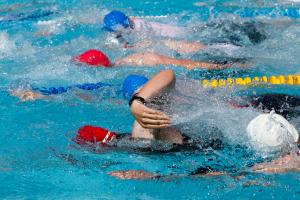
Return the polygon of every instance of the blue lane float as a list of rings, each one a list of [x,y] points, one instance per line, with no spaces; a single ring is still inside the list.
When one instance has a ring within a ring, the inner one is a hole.
[[[71,89],[78,88],[78,89],[91,91],[92,90],[97,90],[104,87],[108,87],[113,86],[113,85],[106,83],[99,82],[97,83],[90,83],[78,84],[70,86],[64,87],[48,87],[50,88],[44,87],[39,88],[37,87],[33,87],[32,89],[33,91],[41,93],[41,94],[49,96],[50,95],[55,95],[62,94],[67,92]]]
[[[2,18],[0,21],[1,25],[2,24],[19,21],[19,22],[24,21],[32,21],[39,20],[39,19],[47,17],[52,15],[56,13],[55,12],[50,10],[37,9],[30,12],[22,12],[14,14],[7,15],[2,17]]]

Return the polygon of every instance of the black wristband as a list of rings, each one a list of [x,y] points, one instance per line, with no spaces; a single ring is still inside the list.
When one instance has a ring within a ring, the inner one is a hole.
[[[145,105],[146,104],[146,100],[142,97],[141,97],[136,94],[132,96],[129,102],[129,104],[130,108],[134,100],[138,100],[139,101],[143,104]]]

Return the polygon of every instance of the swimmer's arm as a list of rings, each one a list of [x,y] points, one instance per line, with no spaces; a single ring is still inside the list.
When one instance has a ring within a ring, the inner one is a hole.
[[[160,128],[164,128],[168,127],[171,123],[170,118],[164,113],[160,111],[149,108],[143,104],[138,101],[133,101],[131,107],[131,111],[133,115],[139,124],[144,128],[149,128],[153,129]],[[172,70],[163,70],[157,74],[144,85],[138,92],[138,96],[142,97],[146,100],[173,86],[174,86],[175,82],[175,76]]]
[[[205,69],[213,70],[216,69],[224,69],[229,67],[229,65],[225,65],[215,64],[204,62],[194,61],[185,59],[183,60],[174,60],[174,65],[182,66],[189,70],[196,69],[196,68]]]
[[[187,59],[179,59],[171,58],[167,57],[166,59],[165,57],[164,64],[167,65],[182,66],[186,68],[188,70],[197,69],[195,68],[206,69],[212,70],[215,69],[224,69],[229,67],[229,65],[225,65],[215,64],[204,62],[195,61]]]
[[[159,175],[152,173],[141,170],[120,170],[118,171],[113,171],[109,173],[109,175],[119,179],[126,180],[142,180],[151,179],[155,179],[159,177]]]
[[[270,162],[264,162],[256,165],[252,167],[253,172],[260,173],[276,173],[293,172],[300,171],[300,157],[299,155],[295,156],[289,154],[274,160]]]
[[[151,53],[147,52],[148,53],[135,53],[119,59],[115,62],[115,66],[121,66],[125,65],[130,66],[151,66],[164,65],[169,63],[165,61],[165,59],[169,59],[169,57],[165,56],[155,53]]]
[[[139,94],[141,96],[146,100],[157,95],[158,94],[167,89],[174,86],[176,79],[174,72],[171,70],[162,70],[154,76],[140,89]]]
[[[164,45],[168,47],[170,49],[174,50],[179,53],[183,54],[187,54],[191,53],[196,52],[206,47],[204,44],[196,42],[179,41],[171,40],[163,40]]]
[[[226,65],[220,65],[203,62],[199,62],[190,60],[185,60],[172,58],[167,56],[161,55],[160,54],[147,52],[148,53],[136,53],[120,59],[115,62],[115,66],[121,66],[125,65],[130,66],[148,66],[167,65],[182,66],[189,70],[196,68],[211,69],[221,69],[229,67]]]
[[[149,172],[143,171],[145,170],[118,170],[120,171],[115,171],[109,172],[109,175],[119,179],[126,180],[142,180],[157,179],[169,181],[173,179],[175,179],[187,177],[193,178],[208,177],[214,177],[218,176],[225,175],[225,173],[219,172],[210,172],[205,174],[199,175],[201,174],[195,175],[176,175],[172,174],[166,175],[161,175]]]
[[[33,101],[39,99],[47,99],[50,97],[41,94],[37,92],[34,92],[30,90],[20,90],[22,91],[16,90],[11,90],[10,93],[11,95],[20,98],[22,102],[25,101]]]
[[[181,54],[188,54],[199,51],[200,50],[206,47],[204,44],[197,42],[178,41],[172,40],[162,40],[161,42],[167,47],[170,49],[175,51]],[[145,40],[141,41],[131,45],[127,43],[124,46],[124,48],[130,48],[136,50],[144,49],[150,47],[148,46],[153,45],[153,41],[149,40]]]

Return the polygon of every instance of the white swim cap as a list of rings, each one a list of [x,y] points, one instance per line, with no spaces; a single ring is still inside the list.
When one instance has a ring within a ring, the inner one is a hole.
[[[297,142],[299,138],[299,135],[296,129],[283,117],[279,115],[273,111],[269,114],[261,114],[255,118],[248,124],[247,128],[247,132],[250,139],[251,144],[258,150],[275,147],[280,147]]]

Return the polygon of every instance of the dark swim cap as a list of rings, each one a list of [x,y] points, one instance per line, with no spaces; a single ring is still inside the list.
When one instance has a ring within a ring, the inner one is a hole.
[[[130,25],[129,17],[124,14],[123,12],[119,11],[112,11],[106,15],[105,16],[103,20],[104,24],[104,29],[110,31],[115,31],[115,26],[119,25],[125,28],[129,27]]]
[[[130,75],[124,80],[123,85],[123,94],[125,98],[125,99],[129,100],[136,90],[138,89],[145,84],[148,80],[149,79],[144,76],[140,75]]]

